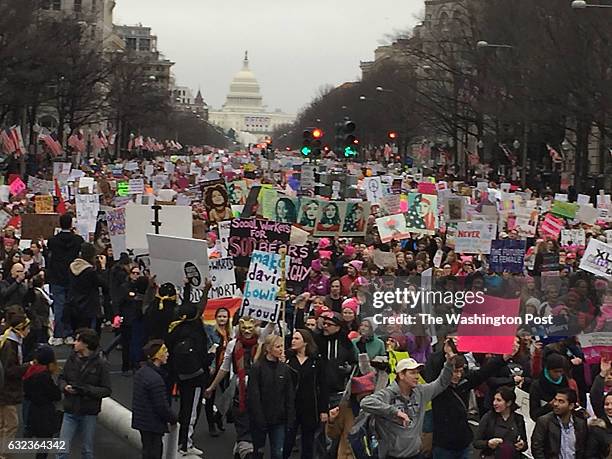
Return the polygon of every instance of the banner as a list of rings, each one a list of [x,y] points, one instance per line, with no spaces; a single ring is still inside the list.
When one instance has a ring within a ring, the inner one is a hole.
[[[281,258],[280,254],[259,251],[259,249],[252,252],[250,265],[245,284],[241,309],[241,315],[246,316],[261,320],[275,322],[279,319],[280,303],[277,299],[277,295],[280,287],[281,273]],[[289,256],[285,259],[287,268],[290,263]]]
[[[602,276],[608,278],[612,277],[612,245],[604,243],[596,239],[591,238],[580,263],[579,268],[592,273],[598,276]]]
[[[492,240],[491,249],[489,260],[490,269],[498,273],[506,272],[517,273],[522,273],[524,269],[524,262],[526,250],[526,241],[512,240]]]
[[[207,251],[207,242],[198,239],[184,238],[151,234],[147,234],[151,272],[157,276],[157,283],[161,285],[167,281],[177,286],[183,286],[185,277],[194,289],[204,289],[206,279],[209,277],[209,271]]]
[[[248,268],[251,255],[256,250],[260,251],[277,253],[281,246],[288,243],[291,232],[291,225],[285,223],[273,222],[268,220],[256,219],[239,219],[231,220],[230,234],[228,245],[228,255],[234,258],[235,265],[239,267]]]
[[[241,297],[242,294],[238,287],[236,282],[233,258],[228,257],[213,260],[209,260],[209,270],[212,287],[208,295],[209,299],[236,297]]]
[[[455,244],[455,250],[457,253],[470,254],[489,254],[491,250],[491,241],[496,238],[497,230],[497,225],[492,223],[482,222],[458,222],[458,229]]]
[[[608,332],[601,333],[591,333],[578,335],[578,339],[585,356],[586,362],[589,364],[598,364],[602,356],[606,355],[608,359],[612,359],[612,333]]]

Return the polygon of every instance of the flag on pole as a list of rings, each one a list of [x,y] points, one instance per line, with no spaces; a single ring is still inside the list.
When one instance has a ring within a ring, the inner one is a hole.
[[[21,130],[21,126],[14,126],[10,128],[10,132],[15,148],[15,153],[20,154],[25,154],[26,150],[22,136]]]
[[[549,154],[554,164],[555,163],[561,163],[565,160],[564,159],[563,155],[553,148],[548,144],[546,146]]]
[[[61,215],[65,214],[66,212],[66,208],[65,204],[57,178],[54,179],[55,195],[58,197],[59,201],[57,207],[57,212]]]
[[[41,133],[38,138],[40,142],[41,141],[47,146],[54,156],[60,156],[62,152],[62,148],[58,141],[54,139],[51,135]]]
[[[15,152],[15,145],[9,129],[0,129],[0,141],[2,148],[3,153],[7,154],[11,154]]]

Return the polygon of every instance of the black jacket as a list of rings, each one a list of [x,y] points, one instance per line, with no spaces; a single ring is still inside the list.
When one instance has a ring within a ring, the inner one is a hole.
[[[168,432],[168,424],[175,424],[177,421],[177,417],[170,407],[170,399],[163,373],[163,370],[149,362],[139,369],[134,376],[132,406],[132,428],[142,431],[158,433],[164,433]]]
[[[322,361],[324,366],[324,380],[327,386],[327,390],[330,396],[334,393],[342,392],[345,390],[352,368],[357,362],[356,348],[346,335],[345,331],[341,329],[337,334],[326,336],[324,334],[318,335],[314,335],[318,349],[322,357]]]
[[[97,415],[101,409],[101,402],[103,398],[112,396],[110,377],[106,362],[98,353],[82,358],[73,351],[69,356],[61,374],[59,379],[60,387],[64,393],[64,408],[65,412],[76,415]],[[69,394],[64,390],[67,385],[70,385],[77,390],[77,394]]]
[[[265,358],[253,364],[249,372],[247,391],[247,398],[249,417],[251,424],[262,430],[267,427],[277,425],[286,425],[290,427],[295,424],[295,395],[291,372],[287,364],[280,362],[274,362]]]
[[[144,294],[140,285],[135,282],[129,281],[120,286],[118,300],[118,309],[117,313],[123,318],[122,325],[131,325],[133,321],[142,317],[143,311],[143,306]]]
[[[28,290],[27,286],[25,282],[17,283],[8,273],[8,278],[0,282],[0,304],[4,314],[4,309],[13,305],[19,305],[23,306],[25,297]]]
[[[493,450],[488,447],[488,441],[493,438],[500,438],[504,440],[504,446],[512,448],[513,454],[513,458],[520,458],[523,452],[528,449],[528,441],[526,431],[524,418],[519,414],[512,412],[507,422],[504,422],[501,416],[494,411],[488,411],[481,419],[475,435],[474,447],[483,451],[483,456],[497,456],[500,451],[500,447]],[[518,451],[514,448],[514,444],[518,442],[519,438],[525,443],[522,451]],[[452,426],[447,426],[447,428],[452,428]]]
[[[612,423],[609,418],[589,420],[589,430],[588,441],[586,451],[586,459],[606,459],[612,451]]]
[[[470,391],[481,384],[505,363],[501,357],[496,357],[489,360],[480,370],[468,372],[463,379],[456,385],[451,385],[432,401],[434,427],[433,432],[433,445],[444,449],[457,450],[463,449],[469,446],[473,438],[472,430],[468,422],[468,411]]]
[[[99,288],[104,284],[104,275],[97,271],[94,266],[82,259],[78,258],[70,264],[70,280],[67,301],[72,317],[87,318],[97,318],[100,314],[100,295]]]
[[[559,389],[568,387],[568,382],[566,377],[564,375],[561,384],[558,385],[551,383],[545,376],[543,371],[537,380],[533,381],[530,387],[530,417],[535,421],[540,417],[552,411],[552,407],[548,404],[555,396]],[[542,402],[548,403],[542,406]]]
[[[49,317],[50,305],[44,294],[39,290],[41,289],[33,287],[28,290],[24,300],[24,308],[28,317],[31,321],[31,328],[34,330],[39,330],[43,327],[49,327]]]
[[[291,353],[287,361],[290,368],[296,396],[295,399],[295,409],[296,415],[300,420],[303,425],[314,430],[320,424],[320,413],[327,413],[328,403],[328,399],[327,386],[324,382],[324,365],[319,355],[308,357],[301,365],[295,354]]]
[[[47,245],[49,256],[47,267],[48,279],[50,284],[55,284],[67,287],[69,283],[69,266],[78,256],[80,251],[81,245],[84,241],[82,237],[69,231],[62,231],[49,239]]]
[[[59,424],[58,414],[54,403],[60,401],[62,396],[60,389],[53,379],[46,366],[36,364],[29,367],[24,377],[23,387],[25,399],[30,401],[28,416],[29,432],[33,437],[48,438],[52,437],[58,432]]]
[[[208,354],[207,343],[208,341],[204,325],[198,316],[196,319],[184,321],[175,327],[167,336],[166,344],[169,351],[169,366],[173,380],[182,379],[180,374],[175,356],[175,350],[178,344],[185,340],[189,340],[194,349],[193,353],[201,358],[201,370],[204,370],[195,378],[189,378],[192,382],[201,386],[205,386],[208,382],[209,372],[209,367],[214,358],[214,354]]]
[[[561,437],[561,427],[556,415],[552,412],[538,418],[536,424],[531,441],[532,442],[531,449],[534,459],[557,459],[560,453]],[[573,416],[576,442],[575,445],[576,459],[581,459],[585,458],[587,438],[587,421],[581,417]]]

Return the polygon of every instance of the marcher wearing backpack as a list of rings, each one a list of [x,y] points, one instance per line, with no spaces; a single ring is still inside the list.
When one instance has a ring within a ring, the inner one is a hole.
[[[196,305],[187,302],[179,307],[179,320],[170,324],[167,344],[170,354],[169,363],[173,378],[177,382],[180,395],[179,428],[179,453],[184,456],[189,455],[200,455],[204,453],[193,445],[192,436],[201,411],[204,390],[207,386],[209,377],[209,367],[215,355],[207,353],[207,335]]]

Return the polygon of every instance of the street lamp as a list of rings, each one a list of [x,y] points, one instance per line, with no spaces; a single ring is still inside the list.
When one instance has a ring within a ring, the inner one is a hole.
[[[493,44],[486,42],[488,41],[480,40],[482,41],[478,41],[476,45],[478,49],[491,48],[504,48],[508,49],[509,48],[513,48],[513,46],[512,45],[502,44]]]
[[[598,8],[612,8],[612,5],[590,4],[589,4],[584,0],[575,0],[571,2],[571,7],[574,9]]]
[[[384,88],[380,86],[378,86],[374,89],[378,92],[384,93],[382,92],[392,93],[393,91],[394,90],[389,90]]]
[[[359,98],[360,101],[366,101],[367,99],[365,95],[360,95]]]

